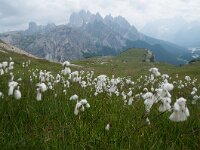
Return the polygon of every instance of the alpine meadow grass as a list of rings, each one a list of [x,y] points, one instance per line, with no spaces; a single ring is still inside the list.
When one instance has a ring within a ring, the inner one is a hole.
[[[0,53],[0,132],[0,145],[2,149],[171,149],[199,149],[200,143],[200,75],[199,77],[200,69],[198,62],[180,67],[170,65],[156,62],[155,63],[143,62],[142,58],[146,51],[142,49],[131,49],[115,57],[102,57],[90,58],[82,61],[66,62],[62,64],[36,59],[10,52],[6,53]]]

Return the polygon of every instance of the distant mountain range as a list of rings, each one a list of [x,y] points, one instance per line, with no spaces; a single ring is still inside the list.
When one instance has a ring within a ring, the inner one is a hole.
[[[152,22],[148,22],[140,31],[150,36],[169,41],[188,48],[200,47],[200,22],[197,21],[188,23],[184,19],[180,18],[174,18],[170,19],[166,19],[158,20]]]
[[[93,14],[88,11],[82,11],[71,14],[68,25],[61,25],[49,24],[45,26],[38,25],[34,22],[29,23],[29,28],[24,31],[16,31],[4,33],[0,33],[0,39],[24,50],[34,55],[51,60],[57,61],[72,60],[85,58],[100,55],[115,55],[126,49],[134,47],[141,48],[146,48],[150,50],[154,53],[156,60],[168,63],[177,64],[182,64],[186,61],[181,59],[182,56],[187,56],[188,52],[187,49],[168,42],[156,39],[145,35],[141,33],[124,18],[120,16],[116,17],[112,17],[111,15],[108,15],[103,18],[99,13]]]

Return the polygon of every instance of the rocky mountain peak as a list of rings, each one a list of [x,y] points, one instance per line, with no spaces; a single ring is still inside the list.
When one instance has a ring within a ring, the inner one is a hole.
[[[36,32],[37,30],[37,24],[35,22],[31,22],[29,23],[28,32],[32,33],[31,34]]]
[[[48,23],[46,26],[46,28],[53,28],[57,26],[53,23]]]
[[[92,14],[89,21],[88,22],[88,23],[93,24],[97,22],[99,22],[103,23],[103,17],[98,13],[94,14]]]
[[[107,14],[104,18],[104,21],[107,22],[113,22],[114,19],[111,15],[110,13],[108,16]]]
[[[84,24],[89,22],[92,16],[92,14],[88,11],[82,10],[79,12],[75,12],[71,14],[69,21],[69,25],[73,27],[80,27],[84,25]]]
[[[98,20],[102,21],[103,19],[99,12],[97,12],[95,16],[96,20]]]
[[[114,18],[115,23],[116,23],[122,27],[125,28],[129,28],[131,26],[127,20],[123,17],[122,16],[118,16]]]
[[[44,32],[49,32],[57,27],[56,26],[54,23],[49,23],[45,26],[40,28],[42,29],[40,30],[44,30]]]

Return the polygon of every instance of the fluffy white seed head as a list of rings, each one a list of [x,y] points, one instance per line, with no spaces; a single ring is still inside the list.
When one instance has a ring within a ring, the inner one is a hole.
[[[18,100],[21,99],[21,93],[19,89],[19,85],[16,90],[14,92],[14,98]]]
[[[78,100],[78,95],[75,94],[71,96],[70,99],[71,100]]]
[[[109,125],[111,124],[107,124],[105,127],[105,130],[108,131],[109,131],[111,126]]]
[[[182,98],[177,99],[175,103],[173,108],[174,112],[170,115],[169,119],[172,121],[178,122],[181,121],[185,121],[188,119],[186,118],[190,116],[190,115],[189,111],[186,105],[186,99],[185,99],[181,97]]]

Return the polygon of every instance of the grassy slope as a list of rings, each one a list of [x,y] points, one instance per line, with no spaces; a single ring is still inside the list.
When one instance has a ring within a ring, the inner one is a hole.
[[[138,76],[142,74],[147,74],[150,67],[158,67],[159,69],[162,73],[175,74],[179,73],[184,76],[185,74],[194,76],[198,78],[198,74],[200,71],[199,62],[192,64],[187,65],[180,67],[162,63],[154,62],[156,63],[150,63],[142,62],[143,58],[143,57],[146,53],[147,52],[143,49],[129,49],[118,56],[116,57],[102,57],[92,58],[80,61],[75,62],[75,63],[83,66],[87,69],[92,70],[94,70],[99,73],[104,74],[110,75],[114,74],[118,76],[130,76],[134,77]],[[106,62],[104,63],[102,65],[102,62]]]
[[[63,88],[61,85],[57,85],[56,91],[49,91],[44,94],[44,100],[40,102],[36,101],[35,85],[38,81],[31,83],[28,81],[30,73],[28,69],[37,68],[49,70],[57,73],[61,68],[59,64],[47,62],[49,61],[31,59],[24,56],[12,53],[5,54],[0,52],[0,61],[8,60],[11,55],[15,63],[16,71],[15,71],[16,78],[21,77],[23,79],[21,88],[22,94],[22,99],[18,101],[11,97],[7,97],[0,101],[0,144],[2,148],[7,148],[11,149],[15,148],[32,148],[36,149],[40,148],[47,149],[116,149],[169,149],[197,149],[200,142],[200,135],[199,131],[200,125],[198,105],[190,108],[191,116],[188,121],[181,123],[173,123],[168,120],[169,113],[165,114],[161,117],[157,111],[153,111],[149,117],[151,121],[151,126],[144,126],[144,121],[142,117],[144,108],[143,104],[140,101],[132,106],[123,106],[121,99],[115,96],[111,98],[105,94],[99,95],[95,97],[91,95],[90,89],[83,90],[76,85],[71,86],[67,91],[67,95],[65,97],[62,92]],[[175,67],[167,64],[151,63],[143,63],[140,56],[146,52],[142,50],[129,50],[117,57],[107,58],[93,58],[74,63],[81,65],[86,70],[95,70],[96,74],[102,73],[110,75],[114,74],[117,76],[131,76],[134,78],[142,74],[147,73],[149,68],[153,66],[159,67],[162,73],[168,73],[174,75],[178,73],[183,76],[186,74],[199,78],[200,68],[198,63],[191,65],[187,65],[183,67]],[[74,94],[78,94],[82,98],[87,98],[92,107],[76,118],[73,113],[75,103],[69,101],[69,97]],[[7,76],[0,77],[0,91],[7,94],[7,82],[9,78],[7,74]],[[22,68],[21,63],[30,59],[32,62],[29,68]],[[112,126],[111,130],[107,133],[104,129],[105,125],[110,122]],[[58,98],[54,98],[54,93],[58,94]],[[106,64],[101,64],[101,62],[110,62]]]

